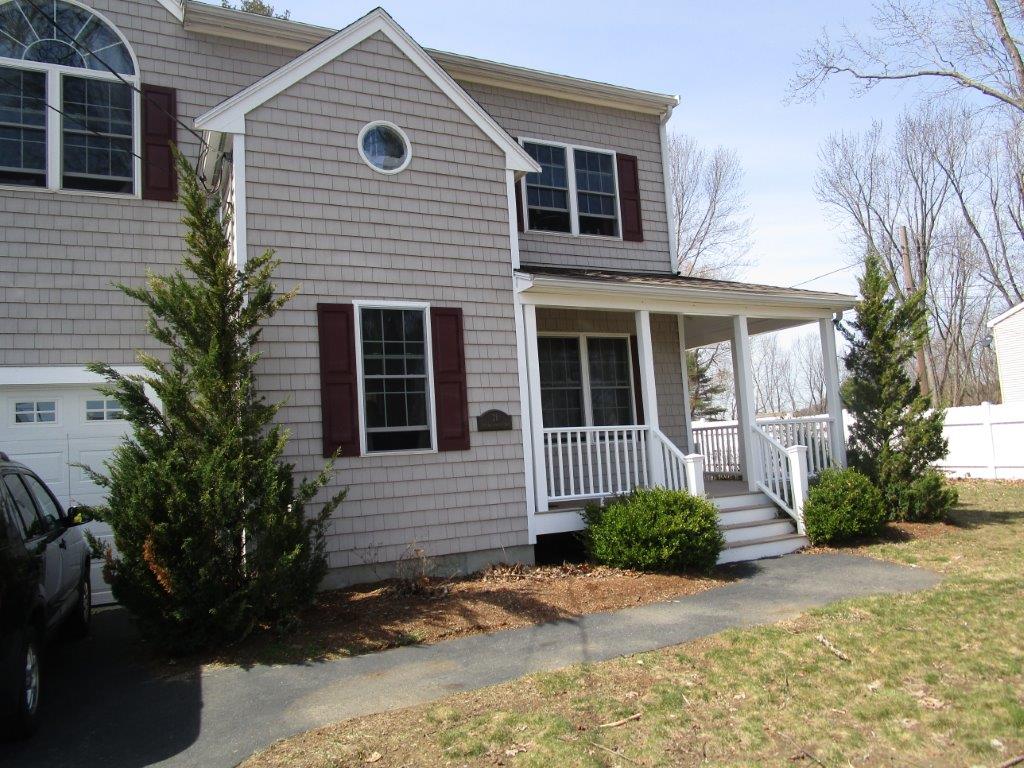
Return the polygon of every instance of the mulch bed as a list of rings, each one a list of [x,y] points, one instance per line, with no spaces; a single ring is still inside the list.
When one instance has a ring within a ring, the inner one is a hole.
[[[728,577],[662,573],[643,573],[585,564],[567,564],[556,566],[501,565],[460,579],[425,578],[385,581],[319,593],[313,606],[304,613],[295,632],[283,635],[261,630],[240,645],[207,661],[228,664],[278,663],[361,654],[409,644],[432,643],[447,639],[575,618],[583,614],[613,610],[694,594],[726,584]]]

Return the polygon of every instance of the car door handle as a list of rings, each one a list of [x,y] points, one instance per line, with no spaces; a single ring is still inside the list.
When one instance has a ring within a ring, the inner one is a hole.
[[[67,548],[66,541],[63,539],[61,539],[58,546],[62,549],[66,550]]]

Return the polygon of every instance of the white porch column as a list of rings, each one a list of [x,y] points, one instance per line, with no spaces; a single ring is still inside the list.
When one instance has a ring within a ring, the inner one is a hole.
[[[529,419],[532,430],[532,441],[534,484],[536,496],[536,509],[538,513],[547,512],[549,508],[541,395],[540,381],[538,338],[537,331],[536,308],[533,304],[523,304],[522,308],[529,393]]]
[[[755,491],[757,481],[751,430],[756,423],[756,409],[752,371],[750,342],[748,332],[747,317],[742,315],[733,317],[732,358],[738,426],[739,445],[744,479],[747,483],[749,491]]]
[[[819,323],[823,358],[827,413],[830,418],[830,440],[833,456],[838,465],[844,468],[847,464],[845,433],[843,419],[835,329],[830,319],[821,319]]]
[[[688,374],[687,350],[685,340],[684,316],[680,313],[677,318],[678,335],[679,339],[683,397],[684,438],[686,443],[683,447],[684,453],[690,453],[694,451],[694,445],[692,429],[691,408]]]
[[[646,424],[651,430],[647,440],[647,462],[650,484],[664,486],[665,476],[662,455],[652,430],[660,429],[658,408],[649,311],[640,310],[635,312],[642,399]]]

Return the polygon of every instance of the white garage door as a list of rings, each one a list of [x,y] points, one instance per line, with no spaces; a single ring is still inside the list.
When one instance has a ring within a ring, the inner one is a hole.
[[[104,492],[76,464],[85,464],[104,475],[104,463],[129,426],[119,416],[116,402],[107,400],[87,386],[0,387],[0,449],[38,474],[66,508],[76,504],[95,504],[104,501]],[[93,560],[92,579],[95,605],[113,602],[110,590],[102,578],[102,563]],[[110,527],[100,523],[91,523],[87,526],[99,540],[111,542]]]

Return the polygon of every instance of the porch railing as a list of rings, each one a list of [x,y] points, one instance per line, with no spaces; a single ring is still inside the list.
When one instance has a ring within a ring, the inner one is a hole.
[[[796,522],[798,533],[804,535],[803,507],[807,492],[808,469],[807,448],[802,445],[785,446],[758,424],[751,428],[756,484],[759,489],[771,498],[778,506]]]
[[[653,432],[658,455],[664,468],[664,486],[672,490],[684,490],[694,495],[704,495],[704,457],[694,454],[686,455],[664,434],[656,428]]]
[[[648,486],[650,475],[648,464],[648,428],[643,425],[572,428],[545,428],[543,432],[547,479],[548,498],[553,502],[630,493],[634,488]]]
[[[802,445],[807,447],[807,470],[810,477],[816,476],[821,470],[834,464],[830,430],[831,418],[827,416],[809,416],[783,419],[775,418],[758,418],[757,425],[769,436],[784,447]],[[695,450],[705,456],[706,472],[713,477],[734,477],[742,474],[742,461],[739,440],[739,429],[736,422],[723,422],[692,426]]]

